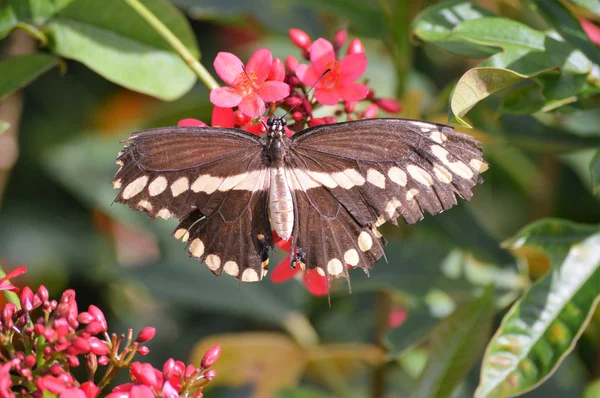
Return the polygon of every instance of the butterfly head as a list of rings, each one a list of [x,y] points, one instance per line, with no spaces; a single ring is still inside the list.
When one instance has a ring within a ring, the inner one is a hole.
[[[270,117],[267,119],[268,133],[269,138],[281,138],[284,134],[284,128],[287,123],[286,119],[284,117],[278,118]]]

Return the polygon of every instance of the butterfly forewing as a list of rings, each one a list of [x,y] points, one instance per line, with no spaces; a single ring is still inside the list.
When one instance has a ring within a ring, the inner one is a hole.
[[[132,135],[117,161],[121,166],[112,184],[121,189],[116,201],[127,204],[134,209],[144,211],[152,217],[175,217],[182,220],[174,233],[175,237],[187,242],[189,254],[205,261],[207,265],[215,274],[228,273],[242,280],[252,281],[262,279],[263,273],[262,264],[272,243],[265,198],[268,191],[268,171],[263,158],[263,143],[259,138],[240,130],[210,128],[173,127],[146,131]]]

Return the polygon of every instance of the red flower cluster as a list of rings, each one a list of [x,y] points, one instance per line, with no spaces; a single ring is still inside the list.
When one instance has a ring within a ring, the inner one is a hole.
[[[211,92],[210,99],[215,106],[212,116],[212,127],[240,128],[258,135],[265,132],[262,116],[266,109],[266,101],[272,115],[278,107],[290,113],[287,127],[289,136],[310,126],[338,122],[339,117],[350,120],[376,117],[380,108],[389,113],[398,113],[401,109],[399,102],[394,99],[376,97],[374,91],[364,84],[355,82],[365,73],[368,61],[364,53],[363,43],[358,39],[351,40],[347,47],[345,56],[340,56],[341,50],[346,44],[348,34],[345,30],[338,31],[331,42],[322,37],[312,42],[308,34],[298,29],[289,29],[290,40],[301,50],[304,59],[309,60],[311,64],[301,64],[299,60],[290,54],[283,63],[266,49],[260,49],[251,56],[246,67],[238,57],[229,53],[218,53],[214,65],[216,72],[228,86],[215,89]],[[313,271],[304,272],[303,279],[308,291],[315,295],[325,295],[329,292],[326,278]],[[301,269],[290,269],[289,258],[277,265],[271,276],[272,282],[279,283],[296,276]],[[313,111],[323,105],[334,106],[339,104],[338,108],[333,108],[330,116],[315,117]],[[179,122],[179,126],[206,126],[204,122],[194,119],[184,119]],[[289,242],[282,242],[276,237],[277,245],[290,252]],[[371,103],[358,112],[357,101],[366,100]],[[315,96],[306,95],[313,86]]]
[[[144,344],[154,337],[155,329],[151,327],[144,328],[133,339],[133,331],[129,329],[127,335],[107,334],[108,326],[103,311],[91,304],[87,311],[79,312],[75,292],[69,289],[62,294],[60,301],[50,300],[48,291],[42,284],[35,294],[28,285],[23,288],[19,296],[20,306],[10,302],[4,305],[0,313],[0,398],[14,398],[16,392],[41,397],[47,394],[59,395],[63,398],[96,398],[121,368],[129,368],[133,383],[115,387],[111,396],[132,396],[138,393],[148,397],[202,397],[202,389],[215,375],[214,370],[204,371],[219,358],[220,347],[216,346],[205,355],[200,368],[170,359],[166,362],[162,373],[155,370],[151,365],[133,361],[136,354],[145,355],[150,351]],[[88,374],[87,381],[79,383],[70,370],[80,366],[80,359],[84,359]],[[25,269],[21,267],[0,280],[0,290],[15,290],[14,286],[5,284],[5,279],[24,273]],[[100,366],[104,368],[103,377],[96,377]]]

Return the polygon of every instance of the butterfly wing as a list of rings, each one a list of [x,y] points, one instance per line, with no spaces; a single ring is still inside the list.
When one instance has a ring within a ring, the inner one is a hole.
[[[387,221],[395,222],[400,215],[409,223],[414,223],[423,218],[423,211],[436,214],[456,204],[456,194],[466,199],[472,198],[471,188],[482,180],[479,174],[487,169],[479,143],[470,136],[454,131],[450,126],[403,119],[366,119],[364,120],[317,126],[293,136],[288,158],[288,173],[300,207],[303,201],[314,211],[324,215],[327,220],[344,219],[344,225],[352,224],[349,237],[337,242],[344,253],[361,245],[370,248],[362,253],[370,254],[360,258],[358,266],[367,269],[384,253],[375,245],[378,234],[376,228]],[[297,244],[302,251],[308,246],[316,247],[315,236],[309,236],[313,227],[303,224],[303,219],[298,219]],[[340,205],[334,212],[331,205],[332,198]],[[321,239],[338,240],[337,235],[328,235]],[[326,261],[318,261],[325,266],[332,258]],[[370,241],[364,233],[370,234]],[[345,271],[335,275],[344,275]]]
[[[117,162],[121,167],[113,180],[113,187],[121,189],[116,201],[145,212],[153,218],[158,217],[166,218],[175,217],[181,221],[174,233],[175,237],[188,243],[188,254],[203,260],[217,276],[224,271],[242,280],[252,281],[261,279],[264,274],[262,263],[266,264],[268,250],[272,245],[267,209],[268,175],[263,156],[264,142],[259,138],[241,130],[231,129],[188,127],[168,127],[139,132],[125,140],[129,143],[119,155]]]

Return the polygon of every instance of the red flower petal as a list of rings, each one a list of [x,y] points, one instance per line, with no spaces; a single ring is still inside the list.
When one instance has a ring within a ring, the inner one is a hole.
[[[295,72],[297,76],[301,82],[308,86],[312,86],[316,83],[320,76],[320,73],[317,72],[314,67],[305,64],[301,64],[296,67]]]
[[[244,130],[251,133],[256,135],[260,135],[263,132],[262,129],[261,125],[251,125],[243,127],[243,131]]]
[[[213,109],[211,123],[213,127],[219,127],[234,128],[234,113],[232,108],[215,106]]]
[[[243,98],[234,88],[230,87],[221,87],[211,91],[210,96],[210,100],[214,105],[225,108],[230,108],[236,106],[241,102]]]
[[[199,120],[192,118],[181,119],[177,124],[177,126],[192,126],[203,127],[207,127],[209,126],[205,123]]]
[[[233,54],[226,52],[219,52],[213,64],[216,71],[220,78],[226,83],[232,86],[236,80],[241,73],[243,73],[243,63],[238,57]]]
[[[280,58],[275,58],[272,63],[268,78],[269,80],[278,81],[284,81],[285,75],[285,68],[283,63]]]
[[[253,93],[245,96],[238,105],[240,111],[248,116],[252,117],[256,117],[262,115],[265,111],[265,103],[257,94]]]
[[[81,389],[74,387],[65,390],[60,394],[60,398],[86,398],[86,395]]]
[[[154,395],[150,387],[149,387],[145,385],[134,385],[131,390],[129,394],[130,398],[154,398]]]
[[[259,49],[251,56],[246,67],[248,75],[252,76],[252,71],[256,77],[255,83],[258,85],[262,84],[267,78],[270,72],[272,63],[272,55],[270,51],[266,49]]]
[[[319,75],[323,73],[330,65],[335,59],[335,55],[334,51],[333,46],[330,42],[322,38],[318,38],[311,46],[310,49],[310,58],[313,65]]]
[[[337,91],[339,95],[343,100],[350,101],[356,101],[361,100],[366,98],[369,91],[369,89],[367,86],[357,83],[349,82],[351,83],[346,83],[337,87]]]
[[[274,270],[270,273],[270,277],[273,283],[282,283],[294,277],[295,274],[300,271],[299,267],[292,269],[289,264],[290,262],[290,258],[288,255],[287,257],[280,262],[280,263],[275,266]]]
[[[321,89],[317,88],[315,91],[315,99],[320,103],[324,105],[334,105],[338,103],[340,96],[336,90]]]
[[[290,92],[290,88],[288,84],[278,81],[267,81],[262,84],[262,86],[258,89],[258,93],[263,100],[267,102],[274,102],[282,99],[288,96]]]
[[[359,78],[365,71],[367,67],[367,57],[361,53],[351,54],[347,56],[340,61],[340,71],[339,69],[340,76],[339,83],[345,83],[352,82]]]
[[[600,27],[588,20],[581,18],[580,17],[579,21],[582,27],[582,28],[590,40],[591,41],[597,45],[600,45]]]
[[[322,296],[327,295],[329,291],[327,279],[326,277],[319,274],[315,268],[304,273],[303,277],[304,283],[308,291],[313,295],[318,296]]]

